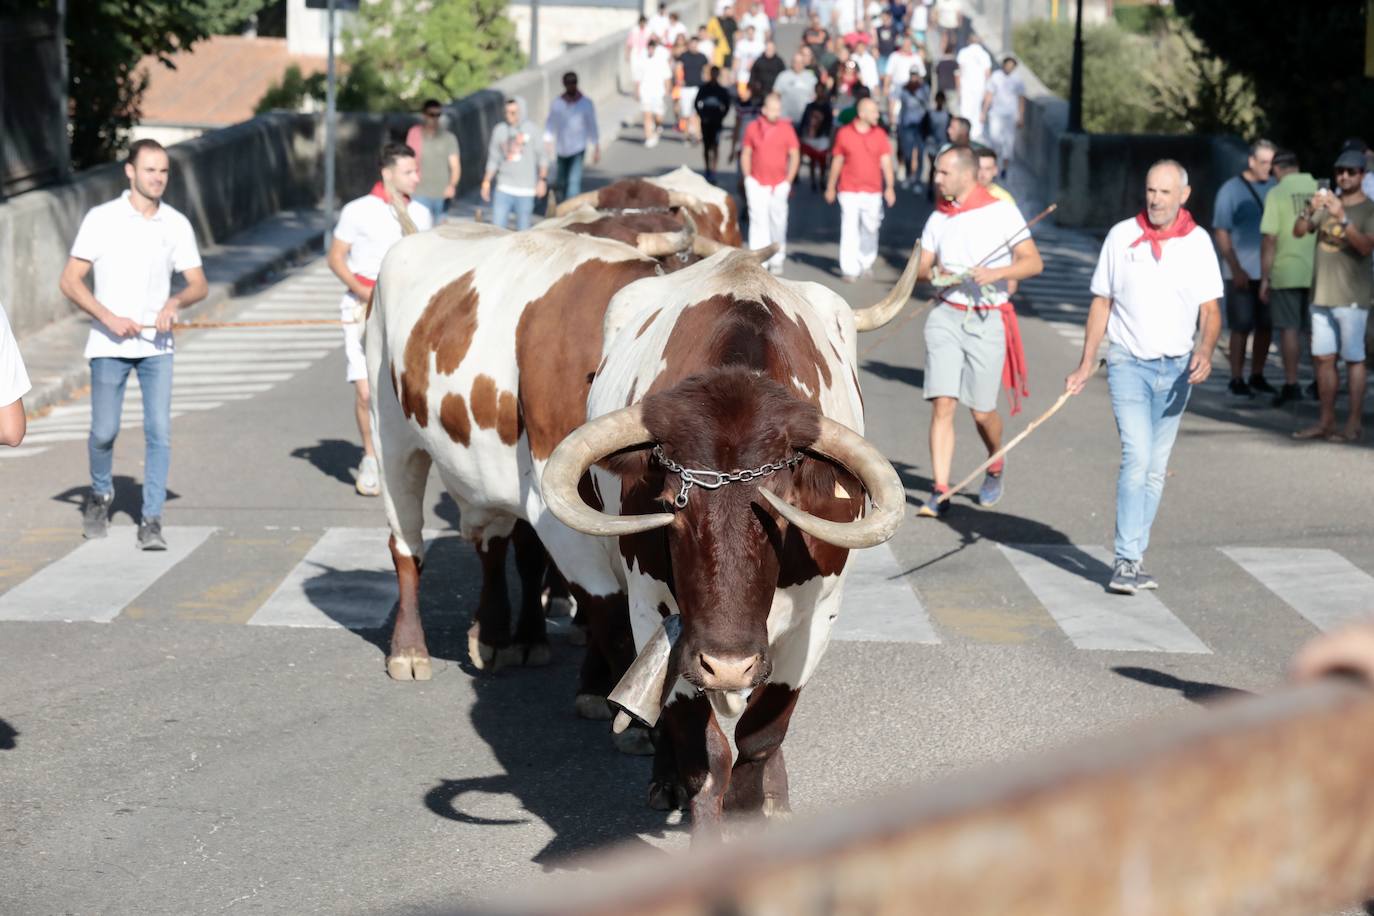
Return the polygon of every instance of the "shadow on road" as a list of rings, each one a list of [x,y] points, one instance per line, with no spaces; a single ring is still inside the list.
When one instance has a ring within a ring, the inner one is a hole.
[[[114,498],[110,511],[110,521],[114,522],[119,514],[124,514],[132,523],[136,523],[141,519],[142,496],[142,485],[132,477],[125,475],[113,475]],[[88,484],[69,488],[53,496],[54,501],[63,502],[79,508],[90,489]],[[166,493],[166,501],[171,502],[180,498],[179,494],[169,488]]]
[[[351,486],[355,483],[353,472],[362,458],[363,450],[357,443],[337,439],[324,439],[312,446],[303,446],[295,449],[290,453],[291,457],[306,460],[324,474]]]
[[[0,718],[0,750],[14,750],[17,746],[16,737],[21,733],[2,718]]]
[[[922,391],[924,387],[924,369],[911,366],[893,364],[880,360],[867,360],[862,363],[863,370],[879,378],[908,385]]]
[[[1147,668],[1119,666],[1110,669],[1121,676],[1147,685],[1177,691],[1185,699],[1200,705],[1206,705],[1229,697],[1252,696],[1251,692],[1236,688],[1205,682],[1189,681],[1167,673]]]

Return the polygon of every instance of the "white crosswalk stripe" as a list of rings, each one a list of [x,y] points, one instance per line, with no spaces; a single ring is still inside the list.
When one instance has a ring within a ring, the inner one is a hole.
[[[1127,598],[1107,592],[1105,586],[1112,556],[1104,548],[1067,545],[1000,545],[1000,549],[1066,635],[1079,649],[1189,653],[1211,653],[1209,649],[1149,591]]]
[[[888,544],[850,553],[841,611],[832,631],[832,639],[839,641],[868,642],[904,642],[936,645],[941,642],[925,609],[903,574]]]
[[[212,527],[169,527],[163,531],[169,545],[166,551],[140,552],[135,549],[136,529],[131,526],[113,526],[108,537],[83,543],[73,551],[0,596],[0,620],[108,622],[113,619],[140,594],[199,547],[216,529]]]
[[[1322,549],[1227,547],[1221,551],[1320,630],[1326,631],[1357,620],[1367,619],[1374,611],[1374,579],[1334,551]]]

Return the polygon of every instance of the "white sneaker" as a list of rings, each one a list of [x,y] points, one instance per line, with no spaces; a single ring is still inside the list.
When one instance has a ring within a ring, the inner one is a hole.
[[[659,141],[659,135],[655,133],[645,140],[644,144],[645,148],[652,148],[656,147]]]
[[[359,494],[371,497],[378,496],[380,492],[379,470],[376,458],[372,456],[364,456],[357,471],[356,489]]]

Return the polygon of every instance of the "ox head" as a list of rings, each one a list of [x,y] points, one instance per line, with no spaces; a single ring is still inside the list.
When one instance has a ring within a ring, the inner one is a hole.
[[[593,535],[616,536],[649,556],[666,553],[666,574],[681,613],[681,635],[672,651],[667,683],[677,674],[702,690],[741,691],[761,684],[770,674],[767,622],[776,588],[811,579],[829,566],[832,575],[844,566],[844,550],[871,546],[889,539],[900,523],[906,495],[894,469],[874,446],[771,379],[741,366],[709,370],[627,408],[593,420],[571,434],[554,452],[542,475],[543,496],[552,513],[570,527]],[[577,485],[591,464],[603,461],[622,478],[623,511],[648,513],[610,516],[585,505]],[[672,467],[726,472],[783,465],[771,473],[717,487],[695,486],[682,498],[684,474]],[[864,490],[874,506],[862,515]]]

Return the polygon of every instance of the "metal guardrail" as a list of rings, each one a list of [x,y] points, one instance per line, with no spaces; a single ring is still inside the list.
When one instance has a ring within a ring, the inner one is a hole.
[[[1163,721],[1023,762],[1009,762],[950,781],[807,818],[680,856],[623,857],[582,862],[590,871],[488,912],[572,916],[796,916],[800,914],[921,914],[925,916],[1118,916],[1318,913],[1364,900],[1374,889],[1374,693],[1353,683],[1330,680],[1260,698],[1227,701],[1193,717]]]

